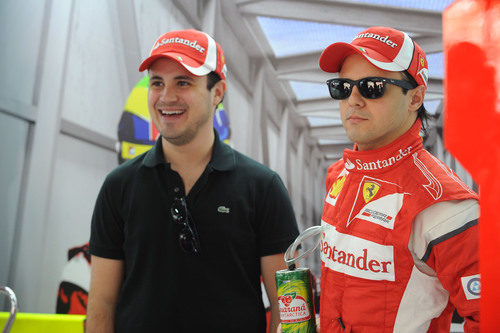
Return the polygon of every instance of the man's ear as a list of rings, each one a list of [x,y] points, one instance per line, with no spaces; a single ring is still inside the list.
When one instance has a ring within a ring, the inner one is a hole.
[[[426,90],[424,85],[421,85],[417,87],[411,90],[410,89],[411,98],[409,106],[410,111],[417,111],[423,103],[425,95]]]
[[[214,93],[213,96],[213,100],[212,102],[214,106],[217,106],[223,99],[226,89],[226,82],[225,80],[221,80],[217,82],[212,89]]]

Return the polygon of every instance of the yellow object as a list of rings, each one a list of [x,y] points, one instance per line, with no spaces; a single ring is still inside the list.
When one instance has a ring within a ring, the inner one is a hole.
[[[329,193],[330,197],[335,198],[337,197],[342,188],[346,178],[345,174],[344,176],[336,180],[332,185],[331,189]]]
[[[121,153],[122,158],[127,159],[125,160],[131,159],[149,150],[154,146],[150,145],[145,145],[127,142],[128,141],[122,141],[121,144],[122,144]]]
[[[151,120],[148,108],[147,98],[148,90],[149,78],[150,77],[146,76],[138,82],[131,92],[128,98],[124,107],[124,110],[133,114],[147,121]]]
[[[15,319],[11,328],[10,333],[84,333],[84,328],[83,323],[86,316],[82,315],[52,314],[24,313],[17,313]],[[10,314],[9,312],[0,312],[0,331],[2,330]]]

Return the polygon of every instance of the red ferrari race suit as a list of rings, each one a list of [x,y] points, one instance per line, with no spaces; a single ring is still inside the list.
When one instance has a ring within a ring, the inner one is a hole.
[[[321,279],[320,324],[322,332],[450,332],[451,318],[455,307],[466,320],[465,331],[479,330],[479,308],[480,286],[478,259],[478,220],[479,214],[478,197],[450,169],[424,149],[420,135],[421,123],[418,119],[410,130],[388,146],[369,151],[345,150],[343,158],[329,168],[326,181],[327,192],[322,219],[321,258],[322,262]]]

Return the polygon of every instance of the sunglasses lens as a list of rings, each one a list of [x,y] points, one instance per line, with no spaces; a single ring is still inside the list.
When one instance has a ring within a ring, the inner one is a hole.
[[[186,253],[193,254],[199,254],[199,246],[198,248],[196,237],[193,231],[189,225],[188,212],[185,200],[182,198],[175,198],[170,210],[171,214],[172,220],[179,225],[183,226],[183,227],[179,234],[179,242],[181,247]]]
[[[350,94],[352,90],[352,84],[349,82],[345,80],[339,79],[334,79],[329,82],[329,88],[330,94],[333,99],[339,100],[346,99]]]
[[[183,222],[186,217],[186,213],[184,208],[180,200],[175,200],[171,208],[171,216],[175,223],[179,223],[182,224],[185,222]]]
[[[361,95],[366,98],[371,99],[375,99],[379,98],[383,96],[385,91],[385,84],[383,81],[374,79],[363,79],[359,81],[359,85],[358,86],[360,90]]]
[[[195,243],[195,241],[193,233],[186,227],[180,232],[179,237],[179,242],[182,249],[186,252],[192,254],[196,254],[198,253],[198,249]]]

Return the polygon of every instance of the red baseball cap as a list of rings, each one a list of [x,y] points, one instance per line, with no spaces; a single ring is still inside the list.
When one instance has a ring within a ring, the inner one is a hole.
[[[193,74],[199,76],[206,75],[213,71],[219,75],[222,79],[226,79],[226,68],[224,55],[221,47],[212,37],[205,33],[194,29],[182,30],[171,31],[159,37],[154,44],[149,57],[142,62],[139,68],[141,72],[149,68],[154,61],[162,57],[166,57],[175,60]]]
[[[428,74],[428,65],[425,53],[420,46],[416,43],[404,32],[388,27],[370,27],[357,35],[350,44],[341,42],[332,44],[323,51],[319,60],[319,65],[322,70],[326,72],[335,73],[339,72],[345,59],[350,55],[356,53],[363,56],[374,65],[382,70],[393,71],[407,71],[416,81],[418,85],[423,85],[427,88]]]

